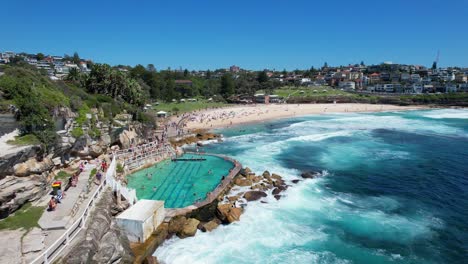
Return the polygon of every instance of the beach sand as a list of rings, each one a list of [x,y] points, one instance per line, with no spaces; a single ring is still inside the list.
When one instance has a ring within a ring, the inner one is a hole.
[[[243,124],[263,122],[276,119],[296,117],[305,115],[338,113],[353,112],[369,112],[392,111],[414,110],[428,108],[421,106],[401,106],[391,105],[369,104],[271,104],[267,105],[263,104],[249,105],[234,106],[216,109],[205,110],[194,112],[188,119],[186,123],[186,128],[191,129],[201,129],[224,128]]]

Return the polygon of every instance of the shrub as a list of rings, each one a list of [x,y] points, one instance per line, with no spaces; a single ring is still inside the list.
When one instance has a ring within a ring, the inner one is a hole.
[[[74,138],[78,138],[84,135],[84,132],[82,128],[80,127],[75,127],[71,132],[71,133]]]
[[[117,163],[116,170],[117,173],[123,173],[124,171],[124,169],[122,165],[123,164]]]

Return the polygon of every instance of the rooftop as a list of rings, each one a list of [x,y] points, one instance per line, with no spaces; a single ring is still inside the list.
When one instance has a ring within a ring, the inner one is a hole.
[[[153,215],[155,211],[162,207],[164,207],[164,201],[148,200],[141,199],[137,203],[130,207],[115,218],[119,219],[123,219],[139,221],[144,221]]]

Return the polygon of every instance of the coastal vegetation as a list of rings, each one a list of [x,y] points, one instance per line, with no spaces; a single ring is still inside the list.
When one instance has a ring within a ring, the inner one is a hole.
[[[130,114],[131,120],[155,126],[156,111],[164,111],[176,114],[209,108],[225,106],[229,102],[235,101],[235,95],[252,96],[256,93],[276,94],[290,103],[376,103],[401,105],[420,104],[466,105],[468,95],[466,93],[418,95],[380,95],[349,92],[325,86],[302,87],[295,84],[283,86],[275,78],[270,78],[266,71],[243,71],[232,73],[224,69],[200,73],[180,70],[176,71],[170,69],[157,71],[152,63],[146,66],[140,65],[133,67],[121,65],[115,66],[89,63],[90,71],[85,73],[73,67],[64,80],[51,81],[45,72],[19,60],[9,65],[3,65],[0,70],[3,74],[0,78],[0,106],[2,111],[14,110],[20,125],[20,136],[12,143],[20,145],[39,142],[44,145],[46,150],[54,146],[57,140],[56,130],[57,110],[65,107],[76,113],[75,121],[78,126],[71,131],[73,137],[77,138],[87,135],[93,138],[99,137],[101,132],[97,127],[96,116],[102,122],[112,124],[115,117],[121,113]],[[295,74],[301,74],[306,77],[316,74],[316,69],[312,69],[305,71],[294,71]],[[196,99],[196,101],[183,101],[188,98]],[[93,113],[91,109],[98,109],[97,113]],[[79,59],[78,55],[70,58]],[[149,103],[152,107],[144,107]],[[88,127],[85,131],[82,126]]]

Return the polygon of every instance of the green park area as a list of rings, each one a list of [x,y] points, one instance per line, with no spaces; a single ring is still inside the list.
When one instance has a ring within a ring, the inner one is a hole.
[[[327,86],[300,87],[288,86],[287,86],[274,90],[274,94],[278,95],[283,98],[294,97],[304,97],[323,96],[330,95],[337,96],[335,95],[342,96],[351,95],[351,93],[337,89],[334,89]]]

